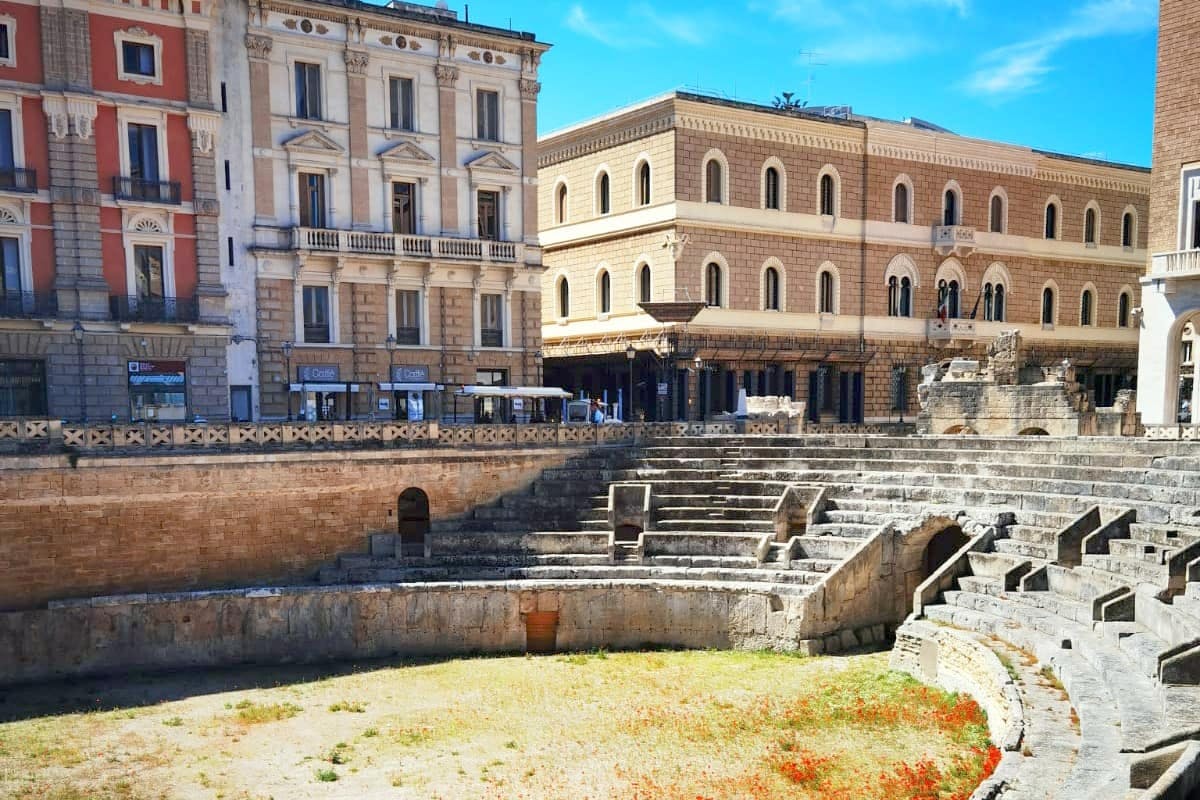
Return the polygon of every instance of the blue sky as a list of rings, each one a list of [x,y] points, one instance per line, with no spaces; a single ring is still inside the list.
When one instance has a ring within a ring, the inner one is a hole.
[[[561,2],[530,0],[475,0],[469,4],[471,21],[532,31],[554,46],[542,64],[541,129],[544,133],[675,88],[693,89],[763,103],[784,90],[809,99],[815,105],[849,104],[859,113],[895,119],[920,117],[962,134],[1068,153],[1148,166],[1151,147],[1157,0],[734,0],[724,3],[705,0],[584,0]]]

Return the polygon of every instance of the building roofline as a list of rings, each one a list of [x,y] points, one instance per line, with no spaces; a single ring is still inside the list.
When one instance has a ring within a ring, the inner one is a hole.
[[[1034,153],[1048,158],[1088,165],[1127,170],[1150,174],[1152,168],[1120,162],[1072,155],[1037,149],[1032,149]]]
[[[359,0],[282,0],[299,4],[310,4],[329,8],[366,13],[423,24],[465,31],[478,34],[515,40],[544,49],[550,49],[550,44],[538,41],[534,33],[514,30],[460,20],[455,17],[440,16],[431,8],[429,13],[422,13],[418,8],[393,8]]]

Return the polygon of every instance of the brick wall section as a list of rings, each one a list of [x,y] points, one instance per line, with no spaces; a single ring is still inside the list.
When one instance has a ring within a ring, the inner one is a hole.
[[[432,518],[449,517],[528,485],[545,469],[559,465],[582,452],[571,447],[540,450],[457,452],[418,450],[388,453],[355,452],[113,459],[81,458],[74,469],[65,458],[11,459],[0,464],[0,563],[11,565],[0,592],[0,610],[28,609],[50,600],[103,594],[178,590],[310,581],[318,567],[343,552],[363,551],[368,532],[394,532],[396,501],[404,488],[419,487],[429,495]]]
[[[1200,105],[1195,99],[1200,92],[1200,74],[1194,67],[1193,51],[1196,32],[1200,29],[1200,6],[1188,0],[1160,0],[1157,82],[1149,247],[1152,253],[1179,250],[1177,223],[1180,195],[1180,170],[1183,164],[1200,161],[1200,143],[1195,133],[1200,127]]]

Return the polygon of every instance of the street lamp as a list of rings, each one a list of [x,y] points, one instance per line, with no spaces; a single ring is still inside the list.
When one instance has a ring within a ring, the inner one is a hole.
[[[394,383],[394,356],[397,345],[397,339],[393,333],[389,333],[385,340],[385,344],[389,354],[389,360],[388,383]],[[395,397],[396,393],[393,385],[392,402],[393,407],[391,411],[393,419],[397,418],[396,414],[398,410],[395,406]]]
[[[286,341],[280,346],[285,360],[285,389],[287,396],[287,421],[293,421],[291,379],[291,373],[290,362],[294,346],[291,341]]]
[[[83,424],[87,424],[88,420],[88,407],[87,398],[86,379],[84,367],[83,344],[85,331],[80,321],[76,320],[72,329],[72,334],[77,346],[81,400],[81,412]]]
[[[627,359],[629,372],[629,383],[628,406],[627,422],[634,422],[634,412],[634,363],[636,358],[637,352],[631,343],[626,346],[625,354]]]

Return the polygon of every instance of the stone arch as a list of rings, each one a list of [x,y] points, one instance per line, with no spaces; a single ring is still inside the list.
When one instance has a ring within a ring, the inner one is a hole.
[[[943,435],[969,436],[978,435],[976,431],[971,426],[964,424],[952,426],[945,431]]]
[[[410,487],[400,493],[397,502],[397,530],[402,555],[425,556],[427,551],[428,537],[431,529],[430,502],[427,493],[420,488]]]
[[[895,564],[897,575],[896,590],[903,595],[897,598],[896,609],[902,618],[912,612],[914,592],[927,578],[966,545],[971,537],[963,530],[967,520],[965,513],[960,513],[953,517],[945,514],[933,514],[914,520],[906,530],[896,529]]]
[[[1029,427],[1020,431],[1018,435],[1021,436],[1049,436],[1049,433],[1045,429],[1038,427]]]

